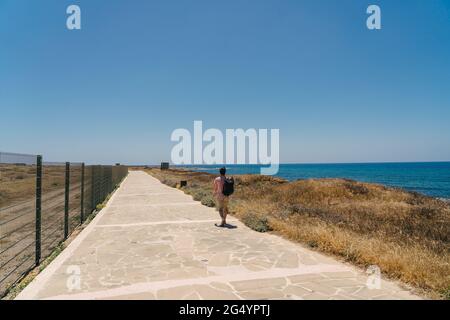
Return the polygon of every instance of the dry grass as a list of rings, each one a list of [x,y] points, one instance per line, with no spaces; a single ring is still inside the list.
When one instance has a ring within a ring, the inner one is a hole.
[[[36,166],[31,165],[0,164],[0,208],[8,206],[12,204],[26,200],[35,196],[36,180]],[[56,190],[63,190],[65,183],[65,165],[46,165],[44,164],[42,169],[43,173],[42,183],[43,193]],[[71,184],[78,183],[80,182],[81,166],[71,166]]]
[[[320,251],[335,255],[360,266],[378,265],[385,274],[392,278],[400,280],[425,291],[433,297],[450,298],[450,206],[445,202],[418,194],[374,184],[363,183],[341,179],[315,179],[290,182],[278,178],[254,175],[235,176],[236,190],[230,205],[231,212],[252,228],[262,232],[272,230],[281,235],[307,245]],[[212,199],[211,189],[213,176],[207,173],[178,170],[162,171],[158,169],[147,169],[148,173],[175,188],[181,180],[188,180],[188,186],[182,189],[187,193],[193,195],[194,199],[206,204]]]
[[[32,195],[35,188],[35,176],[36,170],[35,166],[27,166],[5,165],[0,164],[0,207],[6,206],[15,201],[15,199],[24,198],[22,197],[28,198],[31,193]]]

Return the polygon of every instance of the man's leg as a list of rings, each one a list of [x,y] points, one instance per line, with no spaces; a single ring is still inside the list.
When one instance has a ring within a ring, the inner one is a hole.
[[[222,220],[221,225],[224,225],[224,209],[223,200],[217,199],[216,201],[219,213],[220,216]]]
[[[223,199],[222,214],[222,224],[226,225],[226,218],[228,214],[228,199],[229,201],[228,197],[226,197]]]

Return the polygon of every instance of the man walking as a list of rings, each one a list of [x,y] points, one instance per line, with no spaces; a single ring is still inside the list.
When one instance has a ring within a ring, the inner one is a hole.
[[[234,189],[234,183],[233,179],[227,179],[225,175],[227,170],[224,167],[220,169],[220,177],[215,178],[213,188],[213,194],[216,200],[216,205],[219,211],[222,220],[220,225],[215,226],[222,227],[226,227],[226,218],[228,214],[228,208],[229,196],[233,193]]]

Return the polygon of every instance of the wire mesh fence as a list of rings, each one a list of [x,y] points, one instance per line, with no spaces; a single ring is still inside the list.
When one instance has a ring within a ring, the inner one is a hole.
[[[6,284],[18,274],[22,274],[33,267],[35,261],[34,257],[35,251],[35,206],[36,156],[10,153],[0,153],[0,294],[4,289]]]
[[[42,162],[42,178],[41,217],[41,256],[44,257],[48,256],[54,248],[64,237],[64,219],[65,197],[65,163],[61,162]]]
[[[44,259],[82,223],[86,220],[99,204],[103,202],[128,173],[127,167],[119,165],[113,166],[95,165],[86,167],[84,163],[54,162],[42,162],[42,156],[8,153],[0,152],[0,297],[6,294],[9,288],[22,278],[25,274],[40,263]]]

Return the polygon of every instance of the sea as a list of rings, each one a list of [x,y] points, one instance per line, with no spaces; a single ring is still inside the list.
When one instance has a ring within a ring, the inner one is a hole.
[[[322,178],[345,178],[363,182],[376,183],[399,188],[450,201],[450,162],[415,162],[413,163],[366,163],[312,164],[280,164],[279,170],[276,176],[292,181],[299,179]],[[252,174],[259,174],[261,165],[226,165],[227,171],[227,175]],[[182,166],[197,171],[202,171],[217,174],[219,169],[223,166],[215,165],[197,165],[193,166]]]

